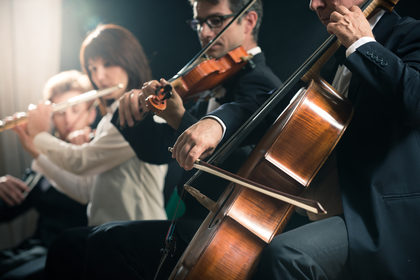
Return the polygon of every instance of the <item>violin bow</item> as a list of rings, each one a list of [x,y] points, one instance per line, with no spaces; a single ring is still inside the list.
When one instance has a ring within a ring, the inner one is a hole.
[[[182,76],[187,72],[193,67],[196,65],[199,60],[215,43],[224,33],[233,23],[249,10],[249,8],[257,1],[255,0],[250,0],[232,19],[217,35],[192,58],[176,75],[172,77],[169,81],[170,82]]]

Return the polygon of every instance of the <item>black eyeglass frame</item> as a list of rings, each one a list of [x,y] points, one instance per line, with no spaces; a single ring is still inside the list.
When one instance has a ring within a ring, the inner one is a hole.
[[[226,19],[230,18],[235,16],[235,14],[221,15],[216,15],[210,15],[203,19],[194,18],[186,21],[186,22],[194,31],[198,31],[202,29],[204,22],[210,29],[219,28],[223,25],[223,24]],[[220,24],[213,25],[209,20],[209,19],[216,18],[220,20]]]

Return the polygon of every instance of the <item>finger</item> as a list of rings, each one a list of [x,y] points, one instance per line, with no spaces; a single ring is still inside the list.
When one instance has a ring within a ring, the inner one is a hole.
[[[138,96],[139,106],[139,111],[142,117],[143,118],[149,110],[149,106],[146,100],[146,95],[145,95],[142,90]]]
[[[12,201],[16,204],[20,204],[24,199],[24,197],[23,193],[19,191],[19,190],[12,186],[9,186],[8,192],[7,194]]]
[[[0,197],[7,205],[12,206],[16,205],[16,203],[8,196],[6,191],[2,188],[0,188]]]
[[[173,93],[173,88],[171,84],[167,81],[165,79],[161,78],[160,80],[161,84],[161,88],[165,88],[165,87],[169,86],[170,91],[169,92],[169,97],[172,97]]]
[[[16,126],[11,129],[21,138],[25,136],[24,130],[22,126]]]
[[[200,157],[198,158],[203,159],[204,159],[208,157],[213,153],[215,149],[214,148],[210,148],[208,149],[202,153]]]
[[[147,97],[153,94],[155,94],[156,90],[161,86],[159,82],[154,80],[155,81],[150,81],[147,85],[142,88],[143,95],[144,93],[146,98]]]
[[[23,201],[24,197],[23,192],[28,189],[24,184],[22,181],[20,185],[17,181],[10,180],[10,177],[8,180],[3,183],[4,188],[3,188],[5,196],[6,196],[12,201],[16,204],[20,204]]]
[[[344,6],[342,5],[338,6],[336,6],[338,7],[334,10],[338,13],[342,15],[345,15],[350,13],[350,10]]]
[[[176,159],[176,155],[177,155],[179,148],[180,150],[182,145],[183,140],[183,136],[185,135],[181,134],[177,139],[173,146],[172,147],[172,158]]]
[[[161,87],[163,87],[170,84],[170,83],[163,78],[161,78],[160,81]]]
[[[123,109],[122,107],[125,120],[128,126],[130,126],[130,127],[134,125],[134,121],[131,114],[130,105],[130,96],[132,92],[131,90],[129,93],[124,96]]]
[[[195,162],[199,157],[204,150],[204,149],[196,144],[197,143],[190,138],[192,137],[186,137],[184,141],[183,139],[183,144],[177,153],[177,159],[180,164],[180,166],[184,168],[186,170],[190,170],[192,169]]]
[[[195,146],[190,149],[190,150],[186,155],[184,161],[183,166],[185,170],[190,170],[192,169],[194,164],[199,157],[202,153],[202,149],[195,145]]]
[[[356,5],[351,7],[350,7],[349,11],[352,12],[354,12],[363,13],[361,9]]]
[[[336,34],[338,30],[338,24],[334,22],[330,22],[329,24],[328,22],[327,28],[327,32],[330,34]]]
[[[140,110],[139,105],[139,90],[134,90],[132,94],[130,94],[130,106],[131,112],[134,117],[135,120],[139,121],[142,119]]]
[[[187,139],[186,133],[185,132],[179,136],[173,147],[172,159],[173,158],[175,158],[178,162],[181,167],[183,167],[183,163],[185,158],[184,154],[187,154],[190,149],[191,145],[188,144]]]
[[[125,123],[125,119],[123,111],[124,111],[123,109],[124,103],[123,99],[124,95],[120,98],[119,111],[118,109],[120,124],[121,127],[124,127]]]
[[[188,162],[190,162],[192,161],[190,153],[192,149],[193,149],[197,146],[189,144],[185,144],[180,151],[177,157],[177,160],[181,167],[188,171],[192,169],[192,164]]]
[[[340,21],[343,17],[343,15],[338,12],[334,11],[336,12],[331,13],[330,18],[330,22],[336,22]]]
[[[15,188],[19,189],[20,192],[23,192],[29,190],[29,187],[21,180],[17,178],[7,175],[7,181],[11,183]]]

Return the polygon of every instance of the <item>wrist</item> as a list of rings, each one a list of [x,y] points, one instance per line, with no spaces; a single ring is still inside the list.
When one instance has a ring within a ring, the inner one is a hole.
[[[31,156],[35,159],[37,159],[39,156],[40,155],[39,152],[35,151],[30,151]]]
[[[365,36],[360,38],[354,42],[347,48],[346,53],[346,57],[347,57],[352,54],[352,53],[356,51],[356,49],[365,44],[369,42],[374,42],[376,41],[375,38],[369,36]]]
[[[169,114],[165,114],[165,112],[164,112],[158,116],[160,116],[165,119],[168,124],[175,130],[177,130],[179,127],[181,123],[183,117],[185,113],[185,109],[182,105],[179,109]]]
[[[209,128],[209,130],[213,136],[215,136],[214,140],[215,139],[217,138],[217,142],[220,142],[223,137],[224,133],[224,128],[222,124],[220,123],[219,119],[214,117],[215,116],[209,116],[200,120],[201,123],[205,126]]]

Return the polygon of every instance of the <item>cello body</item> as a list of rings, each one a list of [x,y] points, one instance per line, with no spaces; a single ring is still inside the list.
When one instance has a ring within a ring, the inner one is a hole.
[[[301,90],[278,118],[256,147],[246,162],[239,171],[238,175],[293,195],[301,195],[309,186],[311,182],[336,145],[351,119],[353,112],[350,102],[339,94],[325,80],[312,81],[307,90]],[[262,194],[231,183],[217,202],[217,211],[209,213],[175,267],[169,279],[246,279],[250,277],[262,250],[277,234],[281,233],[294,210],[293,206]]]

